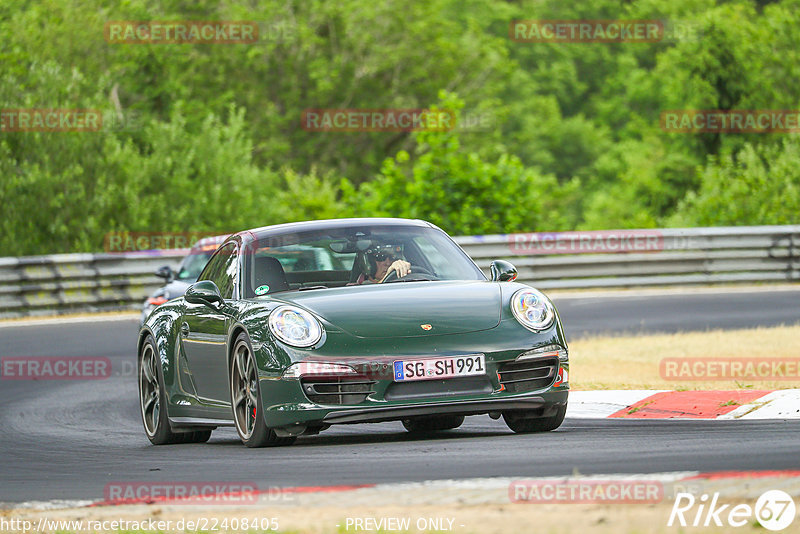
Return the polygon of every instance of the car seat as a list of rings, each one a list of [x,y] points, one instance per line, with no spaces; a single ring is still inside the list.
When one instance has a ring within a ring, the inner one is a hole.
[[[290,289],[285,272],[280,262],[276,258],[269,256],[255,256],[253,266],[253,291],[257,288],[265,285],[269,287],[268,293],[272,293],[280,291],[285,291]]]

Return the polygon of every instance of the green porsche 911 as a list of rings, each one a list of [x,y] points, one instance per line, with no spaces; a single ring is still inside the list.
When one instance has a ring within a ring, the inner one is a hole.
[[[425,433],[457,428],[468,415],[484,414],[503,419],[515,433],[555,430],[564,420],[568,395],[568,351],[559,317],[550,300],[538,290],[514,281],[518,273],[508,261],[492,261],[490,281],[454,241],[437,227],[424,221],[396,219],[342,219],[276,225],[233,234],[218,248],[186,295],[158,306],[145,321],[138,337],[138,377],[141,414],[147,436],[153,444],[205,442],[216,427],[234,426],[244,444],[250,447],[290,444],[300,435],[316,434],[334,424],[399,420],[410,432]]]

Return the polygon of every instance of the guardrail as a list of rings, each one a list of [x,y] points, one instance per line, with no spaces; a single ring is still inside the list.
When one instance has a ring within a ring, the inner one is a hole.
[[[800,280],[800,225],[782,226],[737,227],[486,235],[454,238],[487,274],[491,259],[505,259],[512,262],[519,270],[519,280],[544,289],[628,287],[749,282],[791,282]],[[149,253],[89,254],[68,254],[15,258],[0,258],[0,318],[100,310],[138,309],[147,295],[163,283],[152,273],[162,265],[177,266],[187,250],[171,250]]]
[[[104,311],[140,308],[145,298],[164,282],[153,274],[161,265],[169,265],[176,268],[188,250],[171,250],[151,254],[133,253],[107,254],[67,254],[14,258],[0,258],[0,318],[62,313]]]
[[[717,227],[705,228],[518,234],[460,237],[455,239],[485,272],[492,259],[498,258],[508,259],[518,268],[520,280],[544,289],[655,286],[748,282],[790,282],[800,280],[800,225],[748,227]]]

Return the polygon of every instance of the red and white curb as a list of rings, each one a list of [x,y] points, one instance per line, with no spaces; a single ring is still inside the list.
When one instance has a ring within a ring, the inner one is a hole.
[[[792,389],[771,391],[742,389],[730,391],[689,391],[643,390],[570,391],[566,418],[581,418],[585,419],[604,418],[661,419],[717,419],[722,420],[745,419],[800,419],[800,389]]]

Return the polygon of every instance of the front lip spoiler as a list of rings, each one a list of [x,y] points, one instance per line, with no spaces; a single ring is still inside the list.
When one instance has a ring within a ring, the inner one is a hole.
[[[331,411],[321,420],[326,423],[354,423],[387,421],[401,419],[407,417],[444,414],[474,415],[503,410],[525,410],[538,409],[551,404],[561,404],[545,401],[544,397],[536,396],[522,398],[464,401],[445,403],[434,403],[395,407],[356,408],[345,410]]]

